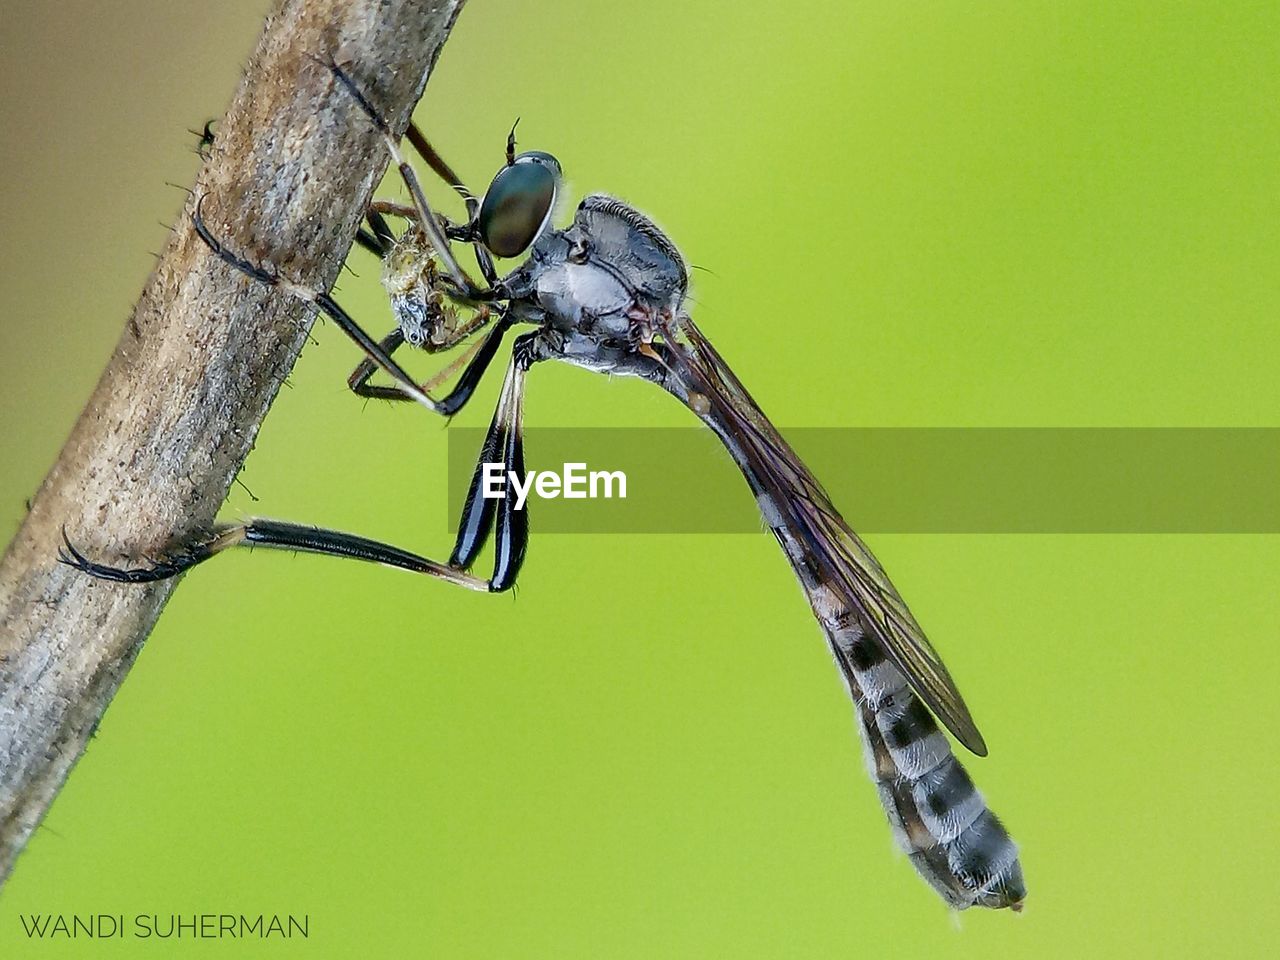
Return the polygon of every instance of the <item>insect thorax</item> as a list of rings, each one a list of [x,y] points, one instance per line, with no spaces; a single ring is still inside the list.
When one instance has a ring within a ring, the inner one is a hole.
[[[648,218],[616,198],[597,194],[583,199],[569,228],[545,233],[534,246],[531,257],[510,280],[511,289],[522,311],[538,321],[567,333],[614,341],[633,337],[637,322],[644,323],[644,318],[678,314],[687,289],[687,269],[674,243]]]

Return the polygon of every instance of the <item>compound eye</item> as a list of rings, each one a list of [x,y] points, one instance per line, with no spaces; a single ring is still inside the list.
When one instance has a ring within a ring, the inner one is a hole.
[[[512,164],[503,168],[495,177],[485,195],[476,222],[477,230],[485,247],[496,256],[505,258],[516,257],[530,247],[548,223],[555,201],[560,169],[554,158],[538,151],[519,155]]]

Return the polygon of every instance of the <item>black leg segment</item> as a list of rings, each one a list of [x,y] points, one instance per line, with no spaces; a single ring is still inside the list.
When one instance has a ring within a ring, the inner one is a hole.
[[[154,582],[174,577],[232,547],[257,546],[362,560],[430,576],[478,591],[492,591],[488,581],[395,546],[353,534],[306,525],[266,519],[256,519],[245,523],[221,526],[209,537],[178,548],[162,560],[145,567],[128,568],[111,566],[91,561],[71,543],[64,531],[64,548],[59,551],[59,561],[99,579],[134,584]]]
[[[487,333],[474,354],[467,363],[453,389],[443,398],[435,403],[435,411],[446,416],[451,416],[461,410],[470,399],[489,367],[501,344],[505,334],[512,324],[503,316]],[[348,379],[349,388],[360,397],[393,401],[404,401],[412,399],[397,387],[368,383],[377,369],[377,364],[366,358],[357,366]],[[402,330],[396,328],[379,342],[379,347],[389,356],[405,342]]]
[[[202,217],[202,197],[193,213],[193,224],[197,233],[221,260],[250,277],[269,286],[278,287],[306,302],[314,304],[360,347],[368,358],[395,380],[402,392],[433,411],[437,410],[436,404],[378,343],[363,330],[328,293],[288,281],[275,272],[259,266],[229,250],[210,232]]]

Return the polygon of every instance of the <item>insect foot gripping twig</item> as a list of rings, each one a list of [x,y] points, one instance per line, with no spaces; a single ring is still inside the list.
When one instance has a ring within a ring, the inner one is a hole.
[[[91,556],[107,555],[123,546],[158,555],[177,532],[210,528],[270,404],[306,338],[305,303],[247,280],[215,255],[191,228],[190,201],[129,319],[113,357],[0,564],[0,880],[5,878],[75,762],[162,609],[174,581],[142,586],[105,583],[57,561],[64,525]],[[314,56],[340,56],[363,81],[374,83],[389,127],[403,131],[463,0],[278,0],[217,133],[218,146],[199,174],[194,195],[210,197],[238,249],[266,252],[276,263],[286,257],[291,276],[317,289],[328,290],[389,159],[381,138]]]

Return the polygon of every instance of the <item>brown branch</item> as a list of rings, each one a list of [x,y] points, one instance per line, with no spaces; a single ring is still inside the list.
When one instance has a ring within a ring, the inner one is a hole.
[[[261,421],[306,338],[312,317],[297,300],[245,278],[212,255],[190,228],[194,198],[204,196],[203,216],[228,245],[298,281],[326,289],[332,283],[388,156],[370,124],[317,58],[334,57],[350,69],[396,130],[402,130],[464,0],[280,0],[268,21],[184,212],[134,310],[113,357],[0,565],[0,882],[44,815],[132,663],[173,589],[172,582],[143,587],[102,583],[55,563],[63,526],[94,557],[159,554],[173,537],[209,528],[257,434]]]

